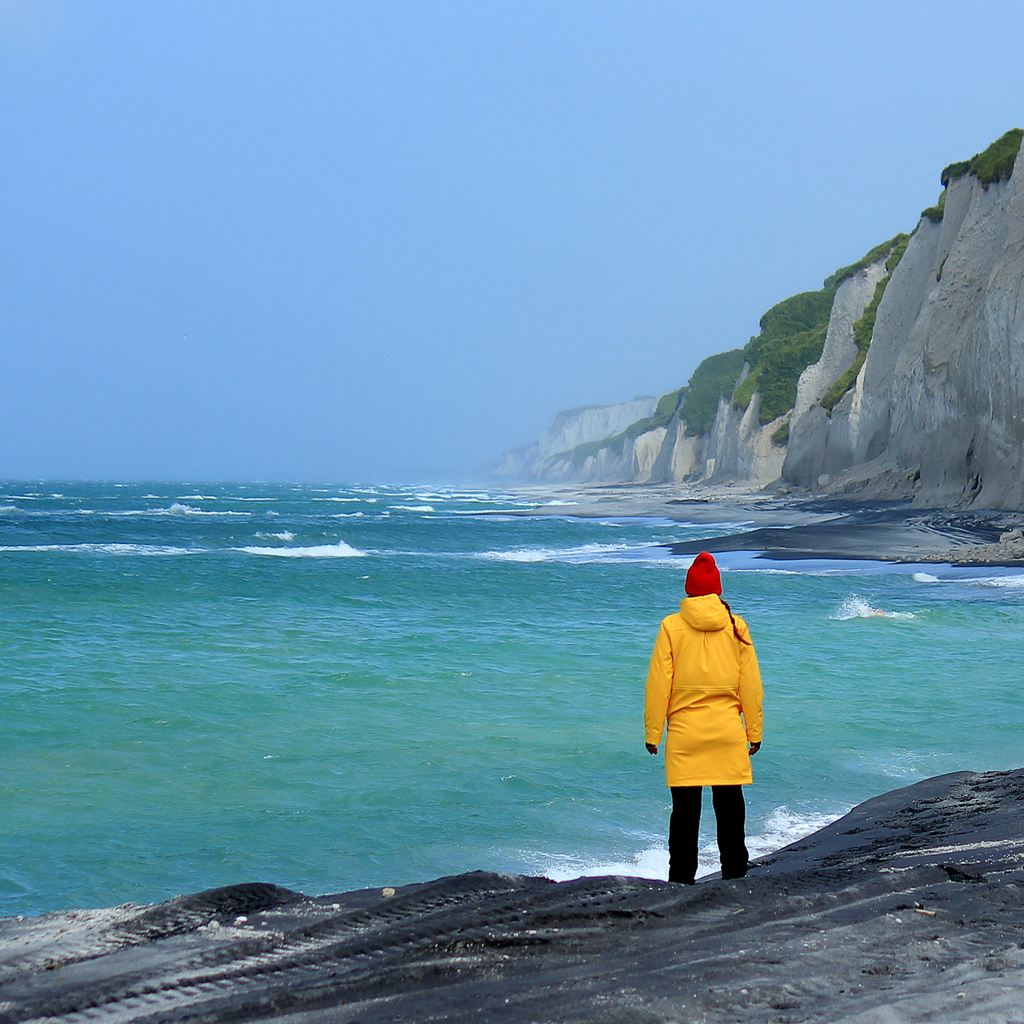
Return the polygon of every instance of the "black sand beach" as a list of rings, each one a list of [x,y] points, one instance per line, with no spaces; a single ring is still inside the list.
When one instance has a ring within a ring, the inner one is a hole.
[[[528,515],[565,515],[583,518],[654,517],[701,525],[722,524],[724,535],[711,539],[669,545],[675,555],[693,555],[704,549],[711,552],[748,551],[773,559],[860,559],[900,562],[947,562],[960,565],[1003,565],[1024,567],[1024,538],[1007,536],[1024,528],[1024,513],[1004,510],[923,509],[904,501],[853,502],[842,498],[772,493],[739,488],[683,488],[679,485],[610,485],[585,488],[537,489],[538,505]]]
[[[763,1022],[1024,1021],[1024,773],[954,773],[874,798],[823,830],[754,864],[747,879],[708,880],[689,887],[632,878],[588,878],[560,884],[532,877],[472,873],[418,885],[312,898],[267,884],[239,885],[148,906],[52,914],[33,920],[0,921],[0,1020],[367,1022],[373,1021],[634,1022]]]

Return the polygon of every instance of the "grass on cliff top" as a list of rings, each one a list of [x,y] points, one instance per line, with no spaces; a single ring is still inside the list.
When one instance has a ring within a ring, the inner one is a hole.
[[[973,156],[970,160],[956,162],[949,165],[942,171],[941,182],[944,188],[952,181],[970,173],[975,175],[983,186],[1011,177],[1024,133],[1021,128],[1012,128],[983,151]]]
[[[824,288],[837,287],[845,280],[851,277],[860,270],[865,268],[882,256],[891,252],[906,236],[901,233],[893,238],[874,247],[859,260],[853,264],[839,269],[824,280]]]
[[[830,416],[835,406],[853,385],[865,361],[872,339],[878,308],[892,274],[905,252],[910,240],[910,235],[902,235],[899,244],[894,248],[886,262],[887,275],[876,286],[874,295],[860,318],[853,326],[854,335],[858,350],[853,365],[836,380],[819,402]]]

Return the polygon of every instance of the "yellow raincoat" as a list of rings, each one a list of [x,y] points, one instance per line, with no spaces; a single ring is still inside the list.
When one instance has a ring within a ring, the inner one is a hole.
[[[759,743],[762,738],[762,688],[758,663],[745,621],[735,615],[736,632],[729,614],[717,593],[683,599],[679,613],[668,616],[662,622],[651,660],[646,687],[645,715],[646,743],[659,746],[667,719],[668,733],[665,748],[667,786],[739,785],[752,783],[748,743]],[[747,643],[739,641],[736,631]]]

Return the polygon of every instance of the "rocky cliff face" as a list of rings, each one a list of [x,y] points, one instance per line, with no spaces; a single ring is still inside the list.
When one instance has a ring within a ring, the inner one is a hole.
[[[687,387],[660,398],[561,413],[538,442],[504,454],[497,474],[506,479],[578,482],[734,482],[763,487],[781,478],[791,486],[861,497],[912,497],[918,505],[1024,509],[1024,163],[1018,172],[1021,131],[1014,130],[969,161],[946,168],[941,204],[925,212],[912,237],[898,236],[827,280],[823,291],[803,293],[777,305],[761,319],[762,332],[744,348],[704,360]]]
[[[827,490],[849,494],[914,498],[919,505],[1024,508],[1024,306],[1021,294],[1024,277],[1024,173],[1015,173],[1008,179],[984,185],[971,173],[949,183],[942,222],[922,219],[882,299],[868,355],[854,387],[827,417],[821,409],[795,423],[784,475],[794,483],[812,487],[820,481]]]

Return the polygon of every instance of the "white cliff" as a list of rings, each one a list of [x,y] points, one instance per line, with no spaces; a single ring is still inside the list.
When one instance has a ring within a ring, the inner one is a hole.
[[[855,386],[834,408],[831,417],[805,415],[793,429],[791,447],[815,454],[816,464],[787,462],[787,479],[806,486],[818,482],[813,469],[829,476],[827,490],[852,494],[914,498],[919,505],[1024,508],[1024,304],[1020,297],[1024,278],[1024,173],[984,186],[970,173],[950,182],[941,224],[923,218],[881,301],[870,349]]]
[[[780,416],[766,424],[760,424],[761,395],[756,391],[746,409],[737,409],[730,398],[723,397],[704,447],[704,479],[711,483],[743,483],[761,487],[779,479],[787,448],[773,439],[787,417]]]
[[[578,446],[600,441],[622,433],[630,425],[651,415],[658,399],[650,396],[641,396],[630,401],[613,405],[583,407],[558,413],[538,441],[505,452],[492,472],[496,478],[508,480],[568,480],[601,479],[601,473],[613,471],[607,460],[592,466],[590,476],[576,476],[581,464],[572,462],[572,453]]]
[[[831,425],[828,415],[819,403],[834,383],[854,365],[858,350],[854,334],[854,325],[861,317],[874,296],[877,284],[887,276],[886,262],[889,253],[884,253],[874,261],[840,283],[836,291],[823,350],[818,361],[804,369],[799,378],[795,403],[789,419],[789,439],[781,472],[790,482],[812,487],[816,485],[820,476],[836,472],[840,467],[826,453],[830,446],[822,440],[828,436]]]

